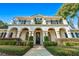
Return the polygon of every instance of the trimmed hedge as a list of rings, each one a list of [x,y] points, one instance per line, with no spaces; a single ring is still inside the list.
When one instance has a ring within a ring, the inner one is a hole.
[[[29,45],[32,49],[33,45],[33,41],[29,41],[27,45],[28,47]]]
[[[0,45],[16,45],[17,41],[16,43],[16,40],[0,40]]]
[[[19,38],[0,38],[0,45],[18,45],[19,42],[21,42],[21,39]]]
[[[3,46],[1,47],[0,45],[0,52],[3,53],[10,55],[16,55],[20,56],[25,54],[30,48],[30,46]]]
[[[67,42],[66,41],[65,46],[79,46],[79,42]]]
[[[28,46],[33,47],[33,36],[30,36],[29,39]]]
[[[29,39],[29,41],[33,41],[33,36],[30,36]]]
[[[57,42],[45,41],[44,44],[44,46],[57,46]]]
[[[44,39],[45,41],[49,41],[48,36],[45,36]]]
[[[52,54],[56,56],[79,56],[79,48],[75,48],[67,47],[55,46],[49,46],[51,47],[47,46],[46,49]]]

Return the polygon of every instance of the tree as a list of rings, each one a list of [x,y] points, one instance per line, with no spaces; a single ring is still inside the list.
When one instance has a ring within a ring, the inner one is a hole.
[[[2,27],[3,26],[7,26],[8,24],[3,22],[3,21],[0,20],[0,26]]]
[[[69,16],[70,16],[70,20],[68,21],[69,25],[73,28],[75,28],[73,23],[73,19],[75,15],[76,17],[76,14],[79,9],[79,4],[75,3],[67,3],[69,4],[65,3],[67,4],[63,4],[59,10],[56,15],[59,15],[65,18],[65,19]],[[79,23],[79,17],[78,19],[78,23]],[[78,26],[79,26],[79,25],[78,25]]]

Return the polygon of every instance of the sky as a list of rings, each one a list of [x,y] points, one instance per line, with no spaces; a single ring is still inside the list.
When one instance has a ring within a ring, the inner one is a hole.
[[[48,16],[55,16],[57,12],[60,8],[62,5],[62,3],[0,3],[0,21],[1,19],[4,23],[5,22],[9,24],[12,23],[13,18],[19,16],[31,16],[35,14],[42,14]],[[74,20],[75,18],[74,23],[77,28],[77,17],[74,18]]]
[[[36,14],[41,14],[49,16],[54,16],[57,12],[59,8],[60,8],[62,4],[60,3],[3,3],[5,4],[1,3],[3,4],[0,3],[0,20],[2,20],[4,22],[11,23],[13,18],[13,17],[20,16],[30,16]]]

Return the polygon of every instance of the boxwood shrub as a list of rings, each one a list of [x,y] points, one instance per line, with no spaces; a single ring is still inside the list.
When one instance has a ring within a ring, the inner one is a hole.
[[[0,40],[0,45],[16,45],[16,40]]]
[[[66,41],[65,46],[79,46],[79,43],[77,42],[67,42]]]
[[[45,41],[49,41],[48,36],[45,36],[44,39]]]
[[[57,46],[57,42],[45,41],[44,44],[44,46]]]
[[[30,35],[29,40],[27,45],[31,47],[33,47],[33,36],[31,36]]]
[[[20,56],[25,54],[31,47],[29,46],[4,46],[0,47],[0,52],[3,53],[7,54],[8,55],[13,55],[11,56],[16,55]]]

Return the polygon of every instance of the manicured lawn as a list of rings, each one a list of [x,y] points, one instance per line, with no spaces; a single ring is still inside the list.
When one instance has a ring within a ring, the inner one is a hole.
[[[9,46],[5,45],[1,45],[0,48],[0,52],[5,53],[9,55],[19,55],[17,56],[23,55],[32,47],[29,46],[14,46],[10,45],[12,46],[7,45]]]
[[[66,47],[62,46],[64,47],[58,46],[46,46],[46,49],[52,54],[56,56],[79,56],[79,47],[75,48],[76,47]]]

